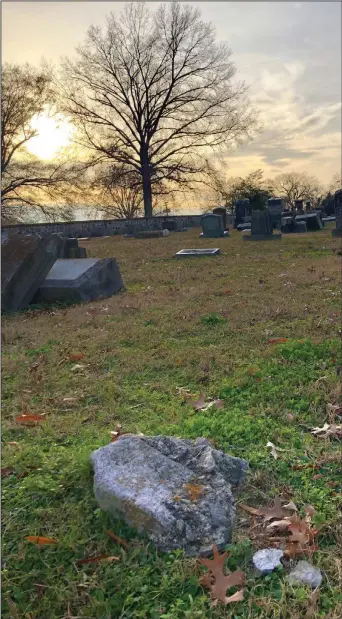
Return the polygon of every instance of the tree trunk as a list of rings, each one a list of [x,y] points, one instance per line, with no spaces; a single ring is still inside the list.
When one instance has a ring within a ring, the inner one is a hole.
[[[144,209],[145,217],[148,218],[152,217],[152,190],[150,172],[150,167],[147,146],[143,146],[141,150],[142,177],[143,185],[143,193]]]

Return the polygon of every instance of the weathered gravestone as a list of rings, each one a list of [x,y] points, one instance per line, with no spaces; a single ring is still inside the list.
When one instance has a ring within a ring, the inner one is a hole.
[[[297,200],[295,200],[295,208],[298,213],[304,213],[303,204],[303,200],[301,199]]]
[[[218,248],[211,248],[209,249],[183,249],[178,252],[173,256],[176,258],[197,257],[206,256],[212,256],[219,255],[220,253],[220,249]]]
[[[136,238],[138,239],[155,238],[163,237],[163,230],[143,230],[145,231],[140,231],[136,232],[135,237]]]
[[[249,204],[249,200],[238,200],[235,204],[235,213],[234,228],[237,229],[239,225],[239,224],[246,223],[245,218],[247,214]]]
[[[123,435],[115,441],[93,452],[90,457],[94,472],[94,493],[100,507],[115,518],[120,517],[140,532],[148,536],[160,550],[169,552],[180,548],[189,556],[207,555],[211,553],[213,543],[220,549],[231,540],[235,514],[233,487],[238,488],[242,486],[248,470],[248,463],[240,458],[232,457],[213,448],[207,439],[187,440],[165,436],[146,437],[130,435]]]
[[[57,234],[61,239],[62,243],[59,250],[58,255],[58,259],[66,259],[83,258],[87,257],[86,249],[78,245],[80,239],[76,238],[63,237],[63,236]],[[52,235],[55,236],[55,234]]]
[[[305,222],[307,226],[307,230],[310,231],[314,231],[323,229],[323,225],[321,217],[319,213],[305,213],[307,214],[298,215],[297,214],[295,219],[296,223],[301,222]]]
[[[177,229],[177,224],[176,220],[172,220],[164,219],[162,223],[162,228],[163,230],[176,231]]]
[[[202,215],[201,222],[203,231],[200,236],[202,236],[205,238],[218,238],[228,236],[228,232],[224,230],[223,221],[221,215],[210,214]]]
[[[281,228],[281,232],[284,233],[302,233],[307,232],[307,226],[305,222],[303,221],[297,222],[295,216],[293,215],[291,216],[283,217],[282,219]]]
[[[82,302],[91,301],[111,296],[124,287],[118,265],[114,258],[102,259],[89,258],[87,259],[67,259],[57,260],[45,278],[33,300],[34,303],[43,302],[49,303],[70,301],[73,302]]]
[[[2,256],[1,279],[1,290],[2,312],[14,312],[27,307],[53,265],[56,261],[57,257],[62,241],[58,235],[54,235],[42,238],[37,236],[12,235],[2,244],[1,251]]]
[[[336,228],[332,230],[332,236],[337,237],[342,237],[342,190],[338,190],[340,191],[335,192],[335,210]]]
[[[280,198],[273,198],[268,200],[268,209],[270,213],[271,220],[273,228],[281,229],[281,222],[284,205],[284,200]]]
[[[251,230],[251,234],[243,235],[243,240],[281,240],[281,234],[273,234],[273,230],[269,211],[267,209],[263,210],[259,210],[253,209],[252,211]]]
[[[223,222],[223,226],[224,230],[227,230],[227,216],[226,209],[223,207],[217,207],[213,209],[213,214],[220,215],[222,218]]]

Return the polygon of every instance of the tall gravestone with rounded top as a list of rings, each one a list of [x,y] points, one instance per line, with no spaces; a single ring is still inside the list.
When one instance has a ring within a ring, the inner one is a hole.
[[[219,215],[222,217],[224,230],[227,230],[227,218],[226,209],[223,207],[215,207],[213,210],[213,214]]]
[[[335,192],[335,210],[336,228],[332,230],[332,236],[337,237],[342,237],[342,189],[341,189]]]
[[[270,214],[268,209],[262,210],[257,210],[252,210],[251,227],[251,233],[243,235],[243,240],[281,240],[281,234],[273,234],[273,229]]]

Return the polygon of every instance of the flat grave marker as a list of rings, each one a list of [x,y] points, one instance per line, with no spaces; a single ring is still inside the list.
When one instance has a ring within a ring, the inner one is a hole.
[[[220,249],[218,248],[209,248],[207,249],[183,249],[178,252],[173,256],[176,258],[197,257],[210,256],[215,256],[220,254]]]

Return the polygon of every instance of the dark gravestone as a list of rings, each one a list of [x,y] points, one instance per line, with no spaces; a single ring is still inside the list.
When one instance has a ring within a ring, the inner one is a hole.
[[[220,215],[222,218],[223,222],[223,226],[224,230],[227,230],[227,223],[226,219],[227,219],[226,209],[223,207],[217,207],[213,209],[213,214]]]
[[[268,209],[263,210],[252,210],[251,231],[251,235],[243,235],[243,240],[281,240],[281,234],[272,234],[273,231],[271,219]]]
[[[201,217],[201,223],[203,230],[202,236],[205,238],[218,238],[222,237],[227,236],[227,232],[225,232],[221,215],[208,214]]]
[[[279,230],[281,229],[281,222],[284,204],[283,199],[279,198],[268,199],[268,209],[270,213],[271,220],[273,229],[276,228]]]
[[[214,256],[220,254],[220,249],[218,248],[211,248],[209,249],[183,249],[178,252],[173,256],[176,258],[195,257],[208,256]]]
[[[58,235],[42,238],[35,236],[13,235],[2,246],[2,269],[1,276],[2,312],[14,312],[27,307],[53,265],[56,261],[60,246],[62,242]]]
[[[147,230],[143,231],[139,231],[135,234],[135,238],[140,239],[152,238],[156,238],[163,237],[163,231],[161,230]]]
[[[244,218],[246,217],[249,204],[249,200],[238,200],[235,204],[235,213],[234,228],[237,229],[238,225],[244,223]]]
[[[297,214],[295,219],[296,223],[301,222],[305,222],[307,226],[307,230],[310,231],[314,231],[323,229],[323,225],[321,217],[319,213],[305,213],[307,214],[298,215]]]
[[[162,229],[165,229],[171,231],[176,231],[177,229],[177,222],[174,220],[169,220],[165,219],[167,220],[163,220],[162,225]]]
[[[342,237],[342,190],[338,190],[335,194],[335,210],[336,228],[332,230],[332,236],[337,237]]]
[[[295,207],[296,211],[303,211],[304,213],[303,208],[303,200],[295,200]]]
[[[93,259],[67,259],[57,260],[47,275],[34,298],[34,302],[47,302],[47,303],[72,301],[71,302],[91,301],[111,296],[124,287],[119,268],[114,258],[102,259]]]

